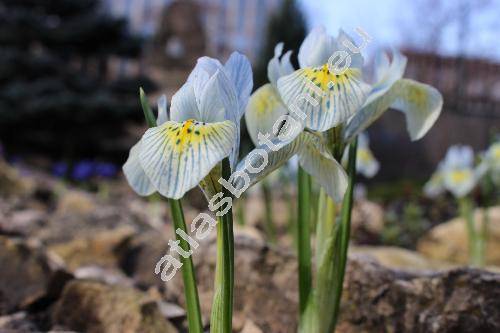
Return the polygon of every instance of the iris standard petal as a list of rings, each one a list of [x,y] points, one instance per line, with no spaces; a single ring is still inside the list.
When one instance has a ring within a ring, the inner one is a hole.
[[[167,197],[176,199],[180,198],[189,190],[194,187],[211,171],[213,167],[231,152],[235,143],[236,135],[236,125],[230,121],[206,124],[191,120],[180,122],[169,121],[160,126],[151,128],[145,133],[142,139],[142,148],[139,155],[141,165],[153,185],[159,193]]]
[[[172,121],[181,122],[185,121],[189,119],[199,119],[200,117],[198,106],[195,95],[195,91],[192,84],[190,82],[186,82],[172,97],[172,102],[170,110],[170,118]]]
[[[267,68],[267,72],[268,78],[271,84],[277,89],[277,82],[280,77],[291,74],[294,70],[292,65],[290,61],[291,51],[286,52],[282,57],[283,46],[282,42],[276,45],[274,52],[274,56],[269,62]]]
[[[280,117],[287,114],[287,110],[284,106],[277,92],[271,84],[265,84],[265,85],[256,90],[251,96],[245,112],[245,117],[247,129],[254,145],[258,146],[258,134],[261,133],[264,135],[269,134],[273,135],[273,126]]]
[[[408,79],[401,79],[396,83],[397,97],[390,107],[401,110],[405,115],[406,119],[407,129],[412,140],[417,140],[423,137],[435,123],[441,113],[443,102],[442,94],[432,86],[424,84]]]
[[[218,69],[215,74],[211,76],[202,89],[200,96],[200,101],[199,110],[200,116],[198,120],[209,123],[216,122],[225,121],[225,110],[220,93],[219,88],[220,83],[219,80],[222,80],[222,74]]]
[[[127,180],[129,184],[136,193],[142,196],[146,196],[150,195],[155,192],[155,188],[149,180],[144,171],[140,163],[139,158],[139,153],[141,149],[141,140],[132,147],[130,151],[129,156],[126,162],[123,166],[123,171]]]
[[[283,77],[278,80],[278,89],[284,103],[290,110],[293,116],[301,119],[305,127],[318,131],[325,131],[340,124],[345,122],[364,104],[369,88],[362,80],[360,70],[353,68],[349,68],[342,73],[337,75],[329,71],[327,64],[320,67],[299,69],[290,75]]]
[[[157,102],[158,110],[157,125],[160,125],[169,120],[169,118],[167,110],[167,99],[165,95],[161,95]]]
[[[331,155],[328,151],[321,137],[308,132],[301,133],[302,147],[298,155],[300,164],[305,171],[311,175],[332,199],[336,202],[340,202],[342,199],[347,188],[348,182],[347,175],[342,167]]]
[[[249,61],[247,57],[237,52],[233,52],[228,60],[225,64],[224,67],[230,79],[233,83],[237,94],[239,105],[239,116],[241,117],[243,114],[253,87],[253,80],[252,69]]]
[[[299,64],[301,68],[320,66],[328,62],[328,60],[338,48],[335,38],[327,34],[325,27],[319,26],[311,30],[311,31],[306,37],[300,47],[298,55]]]

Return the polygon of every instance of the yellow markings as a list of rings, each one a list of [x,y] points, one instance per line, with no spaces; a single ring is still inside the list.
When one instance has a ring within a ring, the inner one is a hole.
[[[264,114],[268,113],[275,108],[279,106],[281,102],[278,98],[275,92],[273,87],[270,85],[266,85],[256,91],[252,100],[252,108],[259,114]]]
[[[467,170],[455,170],[451,171],[450,176],[450,178],[452,182],[457,184],[462,183],[468,180],[472,176],[471,171],[466,169]]]
[[[372,161],[373,161],[374,158],[370,151],[366,149],[362,149],[362,148],[357,150],[357,158],[363,163],[368,163]]]
[[[315,85],[324,91],[333,90],[337,90],[349,88],[347,84],[350,80],[359,76],[359,70],[355,69],[346,69],[343,73],[339,74],[334,73],[329,71],[327,63],[322,66],[314,68],[305,68],[305,76]]]
[[[198,144],[201,140],[207,130],[203,125],[206,123],[201,123],[196,121],[192,119],[189,119],[181,123],[175,124],[170,123],[166,129],[166,134],[171,142],[172,142],[175,148],[181,151],[190,146],[194,144]]]
[[[497,143],[493,145],[492,150],[492,155],[494,160],[500,162],[500,143]]]
[[[415,86],[414,88],[410,90],[410,92],[408,96],[408,100],[413,104],[421,106],[426,105],[428,100],[428,95],[427,90],[421,87]]]

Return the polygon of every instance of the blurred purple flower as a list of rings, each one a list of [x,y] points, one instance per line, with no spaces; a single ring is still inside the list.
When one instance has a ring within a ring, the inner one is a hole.
[[[57,177],[64,177],[67,175],[68,171],[68,164],[64,162],[55,162],[52,168],[52,174]]]
[[[110,178],[114,177],[117,173],[118,170],[116,166],[111,163],[101,162],[95,164],[95,175],[98,176],[105,178]]]
[[[93,174],[94,170],[94,166],[93,162],[87,160],[83,160],[83,161],[77,163],[74,167],[72,171],[72,177],[74,180],[83,181],[89,179]]]

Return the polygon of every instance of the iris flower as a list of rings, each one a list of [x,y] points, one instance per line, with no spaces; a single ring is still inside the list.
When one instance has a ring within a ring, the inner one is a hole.
[[[491,178],[495,185],[500,186],[500,140],[492,144],[482,155],[482,159],[481,163],[478,168],[480,173],[483,175],[487,173],[491,174]]]
[[[290,50],[282,56],[283,44],[281,42],[276,46],[274,56],[268,64],[268,76],[270,83],[266,84],[255,91],[250,98],[245,115],[247,129],[256,149],[249,154],[238,164],[237,171],[248,173],[252,186],[297,154],[301,167],[314,177],[330,197],[336,201],[340,201],[347,186],[347,176],[341,166],[332,156],[328,150],[324,138],[316,133],[304,129],[301,123],[294,121],[291,117],[285,118],[289,113],[278,92],[277,83],[280,78],[293,72],[293,67],[290,62]],[[257,150],[264,150],[268,157],[268,163],[261,172],[255,173],[247,172],[249,165],[261,165],[261,156],[253,153]],[[264,144],[262,137],[266,137],[270,144]]]
[[[140,195],[149,195],[156,191],[168,198],[179,199],[189,190],[200,184],[208,198],[221,187],[216,183],[220,175],[220,162],[228,156],[234,168],[239,147],[239,133],[240,121],[252,88],[252,74],[250,64],[246,57],[235,52],[230,57],[224,66],[218,60],[207,57],[200,58],[187,81],[173,97],[169,115],[166,109],[166,98],[160,100],[157,126],[148,129],[139,142],[131,149],[129,157],[123,168],[125,174],[132,188]]]
[[[447,190],[453,194],[456,198],[461,198],[467,195],[476,185],[480,177],[480,173],[478,169],[474,168],[474,155],[471,147],[467,146],[451,146],[448,150],[444,160],[439,164],[438,169],[433,175],[428,183],[424,186],[424,192],[431,197],[437,196]]]
[[[278,89],[286,105],[290,107],[301,100],[301,106],[297,104],[307,117],[301,121],[306,128],[322,132],[343,124],[343,141],[348,142],[364,130],[390,108],[400,110],[405,114],[408,130],[412,140],[420,139],[432,126],[440,114],[443,102],[441,94],[433,87],[408,79],[402,79],[408,59],[396,51],[392,50],[392,62],[385,53],[379,53],[376,58],[373,83],[368,84],[363,71],[363,58],[359,52],[355,53],[349,49],[348,45],[355,45],[354,40],[341,30],[337,38],[328,35],[323,27],[318,27],[307,36],[300,48],[299,55],[300,69],[278,80]],[[335,52],[348,53],[350,61],[348,68],[335,74],[332,63],[328,64],[329,59]],[[307,94],[318,102],[310,103],[302,97]]]

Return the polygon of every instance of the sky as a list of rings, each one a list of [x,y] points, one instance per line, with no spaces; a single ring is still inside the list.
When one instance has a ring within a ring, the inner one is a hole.
[[[310,27],[322,24],[333,34],[341,27],[347,32],[353,34],[355,27],[360,27],[372,37],[371,49],[380,46],[384,47],[393,46],[398,47],[410,45],[418,48],[431,47],[436,51],[445,55],[454,55],[461,53],[474,57],[478,57],[500,61],[500,0],[414,0],[410,1],[392,0],[298,0],[305,13]],[[469,26],[468,33],[460,34],[460,28],[464,21],[460,13],[468,12]],[[419,3],[432,3],[431,7],[419,6]],[[428,41],[434,39],[440,35],[440,39],[434,42],[436,46]]]

